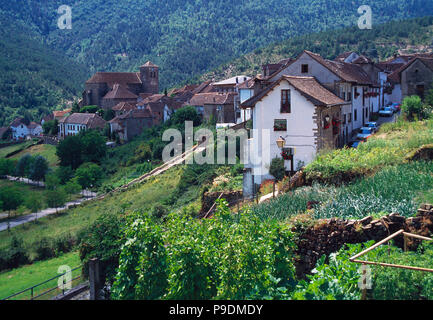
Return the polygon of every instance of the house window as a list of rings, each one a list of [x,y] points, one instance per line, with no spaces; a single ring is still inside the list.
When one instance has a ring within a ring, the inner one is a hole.
[[[355,108],[354,113],[354,121],[357,121],[357,111]]]
[[[287,120],[283,119],[275,119],[274,122],[274,131],[287,131]]]
[[[345,113],[344,116],[343,124],[346,125],[347,121],[347,116]]]
[[[282,158],[285,160],[293,161],[294,151],[294,149],[290,148],[283,148],[282,153]]]
[[[351,123],[352,121],[352,113],[349,113],[348,118],[348,123]]]
[[[291,113],[291,94],[290,90],[282,90],[281,93],[281,105],[280,112],[283,113]]]
[[[301,73],[308,73],[309,71],[309,65],[307,64],[302,64],[301,69]]]

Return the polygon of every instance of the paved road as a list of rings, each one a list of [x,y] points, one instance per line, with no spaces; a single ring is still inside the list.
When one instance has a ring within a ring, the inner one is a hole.
[[[66,210],[70,208],[78,205],[86,201],[96,198],[97,194],[93,192],[87,191],[82,191],[81,194],[84,197],[77,200],[66,203],[63,207],[57,208],[59,209],[51,208],[45,209],[39,212],[21,216],[14,218],[9,221],[10,228],[16,227],[16,226],[33,221],[40,218]],[[43,187],[43,182],[38,183],[34,181],[27,179],[20,179],[19,182],[26,183],[32,185],[37,185]],[[8,222],[0,222],[0,232],[8,229]],[[13,181],[18,181],[18,177],[7,176],[8,180]],[[4,213],[0,214],[0,219],[9,216]]]

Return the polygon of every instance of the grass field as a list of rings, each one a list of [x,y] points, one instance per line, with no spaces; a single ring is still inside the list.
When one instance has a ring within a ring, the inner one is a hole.
[[[26,147],[30,146],[35,142],[31,141],[27,141],[22,143],[10,146],[4,148],[0,148],[0,158],[4,158],[9,154],[12,152],[22,149],[26,148]]]
[[[22,238],[25,246],[31,257],[35,257],[35,246],[42,237],[56,237],[70,234],[77,235],[79,231],[90,225],[101,215],[105,213],[112,212],[122,214],[137,211],[147,211],[152,209],[154,205],[162,203],[171,196],[177,185],[181,176],[183,169],[182,167],[176,167],[161,175],[151,179],[124,192],[112,195],[103,200],[91,202],[59,214],[60,215],[53,215],[39,219],[37,223],[29,223],[11,229],[10,233],[6,231],[0,232],[0,248],[6,248],[9,244],[12,235]],[[198,199],[198,190],[196,186],[192,186],[184,192],[169,209],[179,209],[186,204]]]
[[[24,156],[24,155],[29,154],[33,156],[37,155],[42,156],[48,161],[50,167],[56,167],[58,164],[59,160],[56,154],[56,147],[51,145],[43,144],[39,144],[41,145],[36,145],[24,150],[17,154],[11,157],[13,159],[19,159]]]
[[[0,180],[0,188],[3,187],[16,187],[20,191],[23,196],[24,200],[30,193],[36,193],[43,201],[43,209],[48,208],[45,201],[45,189],[40,187],[32,186],[24,183],[13,181],[4,180]],[[23,210],[19,210],[21,215],[22,214],[31,213],[27,208],[20,208]]]
[[[61,266],[66,265],[72,268],[72,269],[81,265],[81,262],[79,258],[78,252],[71,252],[73,253],[64,254],[63,256],[45,261],[37,262],[31,265],[24,266],[16,269],[0,273],[0,300],[8,296],[28,288],[58,275],[58,268]],[[56,287],[57,283],[57,279],[56,279],[34,289],[34,294],[35,296],[50,288]],[[30,291],[29,291],[16,297],[15,299],[20,300],[30,299]],[[73,271],[73,278],[80,274],[80,270]]]
[[[398,123],[388,123],[383,125],[378,133],[366,142],[361,144],[358,148],[347,148],[324,153],[318,156],[314,162],[307,166],[306,171],[308,177],[313,180],[328,179],[343,173],[350,174],[364,174],[376,171],[386,166],[407,163],[406,156],[415,150],[425,145],[433,143],[433,120],[428,120],[421,122],[409,122],[399,119]]]

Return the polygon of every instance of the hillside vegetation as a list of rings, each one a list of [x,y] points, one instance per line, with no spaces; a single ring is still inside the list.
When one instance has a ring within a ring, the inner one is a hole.
[[[251,75],[262,73],[261,66],[267,63],[275,63],[286,58],[295,58],[305,49],[319,54],[328,59],[333,59],[343,52],[353,51],[366,55],[376,61],[382,61],[398,53],[405,54],[427,51],[433,51],[433,15],[425,17],[379,24],[376,19],[372,30],[362,30],[357,27],[352,27],[335,30],[330,30],[291,38],[282,42],[277,42],[265,47],[259,48],[254,51],[227,63],[204,75],[200,79],[204,80],[213,77],[218,79],[238,74],[247,74]],[[430,13],[425,10],[425,14]]]
[[[0,11],[0,126],[9,125],[12,120],[19,116],[28,115],[29,118],[37,121],[57,107],[61,108],[67,100],[72,100],[82,92],[82,85],[88,74],[86,68],[63,54],[47,46],[42,37],[22,22],[16,21],[6,13]]]
[[[407,217],[412,216],[423,200],[431,199],[427,196],[433,193],[433,166],[431,161],[412,161],[411,158],[416,151],[426,146],[431,146],[433,139],[433,120],[410,122],[401,119],[396,123],[384,124],[378,133],[357,148],[347,148],[336,150],[319,155],[305,170],[307,179],[313,185],[300,188],[290,192],[270,202],[252,208],[253,213],[258,215],[264,219],[286,220],[299,214],[307,213],[316,219],[331,218],[358,219],[371,215],[380,216],[395,212]],[[307,211],[308,203],[313,202],[318,204],[311,210]]]
[[[151,60],[161,67],[161,90],[173,86],[258,48],[299,35],[356,25],[359,17],[357,10],[362,5],[369,4],[372,8],[376,24],[396,19],[402,19],[421,16],[433,11],[433,3],[420,0],[382,0],[378,1],[314,0],[299,1],[275,0],[256,1],[252,0],[235,1],[231,0],[216,1],[196,0],[145,1],[127,0],[118,1],[110,0],[80,0],[76,1],[52,0],[46,1],[28,0],[24,6],[22,2],[1,2],[0,8],[15,19],[29,25],[42,36],[51,47],[64,53],[76,61],[87,65],[91,71],[132,71],[147,60]],[[58,7],[65,4],[72,6],[72,30],[59,30],[56,22],[60,16],[57,12]]]

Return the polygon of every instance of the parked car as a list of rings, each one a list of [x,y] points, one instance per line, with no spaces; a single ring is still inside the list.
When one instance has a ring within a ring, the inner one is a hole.
[[[392,106],[396,111],[396,112],[400,112],[401,109],[401,105],[397,103],[393,103]]]
[[[350,145],[351,148],[357,148],[362,141],[358,140],[357,141],[351,142]]]
[[[379,115],[383,117],[392,117],[394,113],[393,109],[390,107],[386,107],[384,108],[379,111]]]
[[[371,137],[373,133],[373,129],[368,127],[362,127],[360,130],[360,131],[357,136],[357,139],[362,140],[363,140],[367,139]]]
[[[377,132],[379,128],[378,129],[377,122],[367,122],[365,125],[365,127],[370,128],[372,128],[373,132],[373,133]]]

